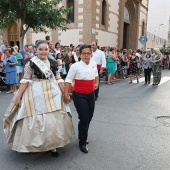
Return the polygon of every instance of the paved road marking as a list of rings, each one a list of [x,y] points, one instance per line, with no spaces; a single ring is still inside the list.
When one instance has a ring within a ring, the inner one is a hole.
[[[161,81],[159,85],[161,85],[166,82],[170,80],[170,77],[165,77],[161,78]]]
[[[143,78],[139,78],[139,83],[144,82],[145,81],[145,77],[141,77]],[[133,78],[136,79],[131,82],[136,83],[137,83],[136,77]],[[151,78],[153,78],[153,75],[151,75]]]
[[[161,85],[165,83],[170,80],[170,77],[165,77],[167,76],[163,77],[162,76],[161,81],[159,85]],[[139,83],[144,82],[145,81],[145,77],[141,77],[143,78],[139,78]],[[137,83],[137,80],[134,80],[131,82],[136,83]],[[152,80],[153,76],[153,74],[151,77]],[[149,84],[152,85],[152,84],[153,83]],[[152,81],[151,80],[151,82],[152,82]]]

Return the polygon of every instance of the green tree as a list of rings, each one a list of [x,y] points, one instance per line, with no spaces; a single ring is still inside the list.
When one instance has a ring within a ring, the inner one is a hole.
[[[28,29],[31,28],[37,33],[38,32],[43,32],[47,33],[46,28],[49,28],[53,30],[57,28],[62,28],[60,29],[65,30],[68,28],[66,27],[69,22],[64,16],[65,16],[72,11],[72,8],[58,7],[56,6],[63,0],[0,0],[0,29],[2,29],[6,28],[12,24],[14,22],[19,21],[20,23],[20,31],[19,29],[20,35],[20,48],[24,47],[23,46],[23,43],[24,37]]]

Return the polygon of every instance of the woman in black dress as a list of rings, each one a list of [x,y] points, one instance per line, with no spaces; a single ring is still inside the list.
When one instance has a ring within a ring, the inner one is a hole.
[[[139,83],[138,74],[138,68],[137,63],[139,63],[139,59],[136,55],[136,51],[134,51],[133,50],[132,55],[129,60],[129,66],[130,80],[129,84],[132,84],[132,76],[135,75],[136,75],[137,81],[137,83]]]

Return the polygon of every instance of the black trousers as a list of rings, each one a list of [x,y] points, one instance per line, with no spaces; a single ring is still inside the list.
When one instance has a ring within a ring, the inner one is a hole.
[[[95,91],[95,99],[99,98],[98,97],[99,91],[99,85],[98,86],[98,87]],[[98,70],[99,78],[99,83],[100,85],[100,70]]]
[[[151,68],[146,68],[148,69],[144,69],[145,79],[145,83],[150,82],[151,70]]]
[[[89,126],[93,116],[95,105],[95,97],[94,92],[93,92],[89,94],[84,94],[78,93],[74,91],[73,90],[72,96],[73,94],[73,99],[75,107],[78,113],[79,119],[78,130],[79,140],[79,144],[86,144],[86,141],[88,137],[88,132]]]

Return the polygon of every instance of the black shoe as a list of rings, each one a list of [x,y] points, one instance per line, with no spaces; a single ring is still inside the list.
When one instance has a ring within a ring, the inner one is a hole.
[[[54,157],[58,157],[59,155],[58,151],[56,150],[58,149],[54,149],[52,150],[51,151],[51,155]]]
[[[87,149],[86,145],[81,145],[80,143],[79,147],[82,152],[87,154],[88,152],[88,147]]]
[[[144,83],[147,84],[147,82]]]
[[[87,139],[85,143],[88,144],[89,144],[89,141]],[[80,141],[78,142],[80,143]],[[80,145],[81,145],[82,144],[80,144]]]
[[[155,86],[154,82],[152,85]]]
[[[99,100],[98,99],[98,97],[95,97],[95,101]]]

